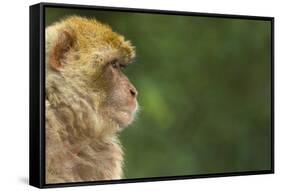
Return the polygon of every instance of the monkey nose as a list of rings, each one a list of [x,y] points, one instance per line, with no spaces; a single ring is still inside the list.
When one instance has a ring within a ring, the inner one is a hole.
[[[134,97],[136,97],[138,93],[136,89],[134,88],[130,88],[130,94]]]

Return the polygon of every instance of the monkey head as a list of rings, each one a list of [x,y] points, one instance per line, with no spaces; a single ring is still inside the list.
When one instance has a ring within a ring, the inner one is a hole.
[[[117,124],[120,128],[128,126],[133,120],[138,107],[137,100],[137,90],[128,79],[123,72],[124,68],[130,64],[135,56],[135,52],[133,47],[129,41],[125,41],[124,37],[112,31],[110,27],[93,19],[89,19],[76,16],[72,16],[46,28],[46,61],[49,69],[53,74],[62,76],[65,80],[64,86],[70,91],[78,92],[79,95],[86,97],[94,109],[95,113],[100,115],[104,118]]]

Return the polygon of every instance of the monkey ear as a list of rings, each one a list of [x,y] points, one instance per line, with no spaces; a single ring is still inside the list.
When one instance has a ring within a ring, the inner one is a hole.
[[[62,67],[62,62],[65,57],[65,55],[73,46],[75,39],[74,34],[69,30],[64,30],[60,32],[59,33],[58,37],[56,40],[49,53],[49,63],[52,69],[53,68],[55,70],[60,70],[58,69]]]

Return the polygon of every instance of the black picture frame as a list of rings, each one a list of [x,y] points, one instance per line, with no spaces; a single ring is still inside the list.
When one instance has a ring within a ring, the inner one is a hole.
[[[107,184],[143,182],[185,179],[217,177],[236,176],[248,175],[269,174],[274,173],[274,17],[266,17],[242,15],[235,15],[221,14],[188,12],[161,10],[143,9],[128,8],[80,5],[66,4],[44,3],[40,3],[35,5],[30,6],[30,82],[30,95],[29,99],[30,105],[30,114],[29,145],[29,184],[36,187],[41,188],[76,186]],[[179,176],[171,176],[147,178],[100,181],[67,183],[51,184],[46,184],[45,181],[45,126],[45,67],[45,39],[45,7],[68,8],[91,10],[96,10],[117,11],[139,13],[148,13],[159,14],[192,16],[237,19],[244,19],[268,21],[271,23],[271,170],[251,171],[226,173],[206,174]]]

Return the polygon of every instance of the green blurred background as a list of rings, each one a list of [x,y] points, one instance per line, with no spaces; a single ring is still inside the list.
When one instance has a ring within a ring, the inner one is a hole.
[[[136,64],[132,64],[125,72],[137,88],[139,93],[140,112],[135,123],[123,131],[120,136],[125,152],[125,178],[159,177],[164,176],[188,175],[214,173],[265,170],[271,169],[271,72],[270,68],[271,58],[271,25],[269,21],[230,19],[203,17],[135,13],[73,9],[46,8],[46,26],[66,16],[73,15],[92,17],[110,25],[117,32],[123,35],[135,45],[137,54]]]

